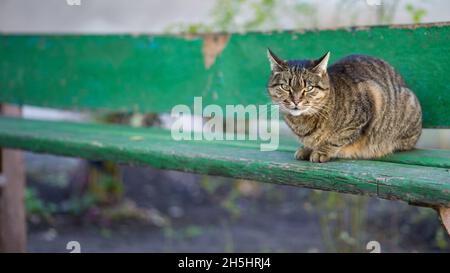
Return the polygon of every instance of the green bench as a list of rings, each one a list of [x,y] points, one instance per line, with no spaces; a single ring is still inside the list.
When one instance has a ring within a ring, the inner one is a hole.
[[[347,54],[358,53],[373,55],[387,60],[397,68],[420,99],[423,109],[423,124],[425,128],[450,128],[450,89],[448,82],[450,55],[450,24],[433,24],[328,30],[321,31],[169,36],[125,35],[0,35],[0,98],[4,115],[0,116],[0,145],[3,149],[0,185],[0,251],[22,251],[25,247],[25,225],[23,207],[23,171],[22,160],[17,149],[97,160],[109,160],[122,163],[147,165],[159,168],[247,179],[337,192],[368,195],[393,200],[402,200],[414,205],[431,207],[438,210],[446,227],[450,229],[450,151],[421,149],[394,154],[377,160],[337,160],[322,164],[294,160],[294,153],[299,144],[289,138],[282,139],[278,151],[260,152],[258,141],[175,141],[168,130],[157,128],[137,128],[117,125],[93,124],[25,119],[7,114],[20,115],[19,106],[28,105],[52,108],[103,112],[138,112],[169,113],[175,104],[192,105],[194,96],[201,96],[204,104],[216,104],[222,106],[229,104],[267,104],[269,100],[265,88],[269,70],[265,49],[270,46],[280,55],[288,58],[320,56],[329,49],[332,53],[331,62]]]

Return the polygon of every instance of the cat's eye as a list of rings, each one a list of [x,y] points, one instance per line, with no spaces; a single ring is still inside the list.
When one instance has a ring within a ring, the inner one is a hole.
[[[289,91],[290,89],[291,88],[287,85],[283,85],[285,84],[281,85],[281,89],[283,89],[285,91]]]
[[[307,90],[308,92],[313,90],[315,88],[313,86],[309,86],[306,88],[306,92]]]

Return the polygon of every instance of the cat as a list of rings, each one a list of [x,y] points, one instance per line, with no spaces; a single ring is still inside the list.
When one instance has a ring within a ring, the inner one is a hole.
[[[399,73],[387,62],[374,57],[363,55],[348,55],[327,68],[330,52],[316,60],[283,60],[277,57],[269,48],[267,52],[271,68],[271,73],[267,88],[273,103],[279,106],[280,111],[284,114],[284,120],[290,128],[300,139],[303,143],[304,147],[298,149],[295,154],[296,160],[308,160],[322,163],[334,158],[369,159],[383,156],[393,152],[413,149],[421,134],[422,128],[422,113],[420,104],[417,97],[406,85]]]

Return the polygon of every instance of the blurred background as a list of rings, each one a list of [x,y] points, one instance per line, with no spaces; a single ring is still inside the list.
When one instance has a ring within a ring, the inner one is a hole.
[[[67,241],[80,241],[83,252],[271,252],[366,252],[366,243],[372,240],[380,241],[382,252],[450,252],[450,241],[433,210],[385,200],[233,179],[159,170],[147,167],[124,166],[106,162],[94,162],[76,159],[29,153],[25,153],[27,176],[26,204],[29,230],[28,252],[66,252]],[[295,0],[147,0],[80,0],[80,5],[68,5],[78,0],[0,0],[0,31],[4,33],[147,33],[155,34],[172,33],[271,31],[295,29],[330,28],[371,25],[439,22],[450,21],[450,2],[443,0],[343,0],[321,1]],[[58,111],[33,107],[24,107],[24,116],[46,119],[119,123],[135,126],[167,126],[170,122],[169,116],[146,113],[112,114],[104,115]],[[418,147],[450,149],[450,130],[425,130]],[[284,134],[289,134],[287,128],[282,127]]]

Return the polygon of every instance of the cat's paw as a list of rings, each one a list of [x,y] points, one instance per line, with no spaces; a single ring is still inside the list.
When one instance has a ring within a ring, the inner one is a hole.
[[[311,153],[310,160],[311,162],[318,163],[322,163],[330,161],[331,157],[326,154],[318,151],[314,151]]]
[[[295,154],[295,158],[298,160],[309,160],[312,152],[312,150],[308,148],[303,147],[298,149]]]

